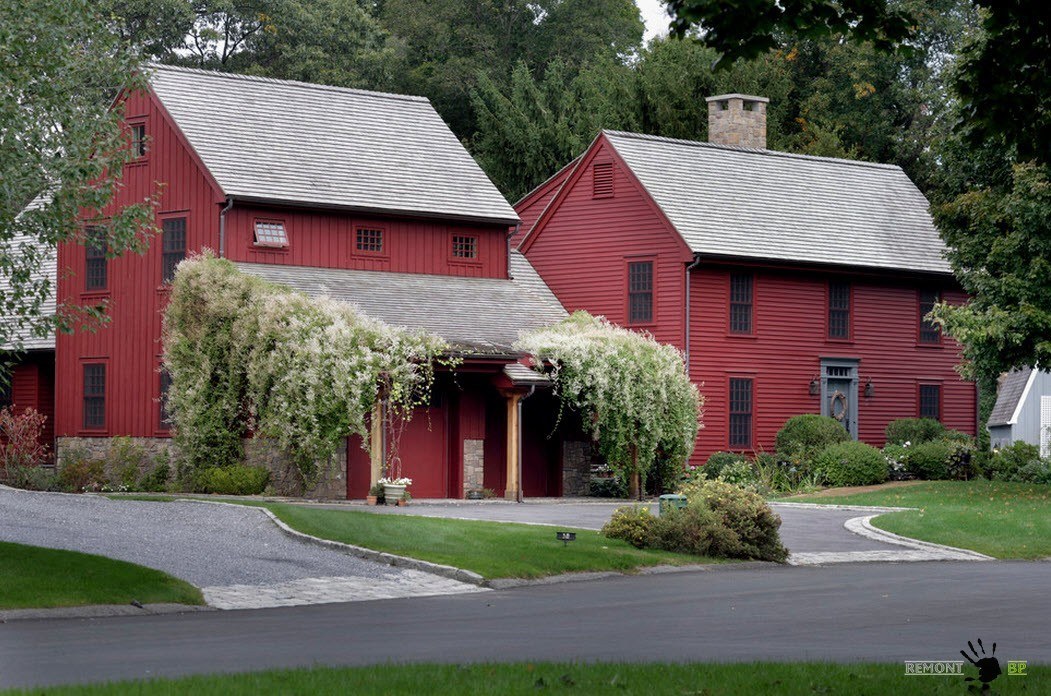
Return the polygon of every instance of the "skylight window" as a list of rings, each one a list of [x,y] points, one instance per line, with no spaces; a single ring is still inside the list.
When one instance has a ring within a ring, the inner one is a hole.
[[[283,222],[279,221],[257,221],[255,224],[255,244],[259,246],[283,248],[288,246],[288,240],[286,230]]]

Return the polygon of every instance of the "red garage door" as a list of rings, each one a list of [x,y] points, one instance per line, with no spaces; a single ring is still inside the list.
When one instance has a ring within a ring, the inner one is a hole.
[[[404,425],[397,450],[402,464],[402,476],[411,478],[413,482],[409,489],[413,497],[422,498],[448,498],[448,452],[447,423],[446,408],[442,406],[417,408],[412,419]]]

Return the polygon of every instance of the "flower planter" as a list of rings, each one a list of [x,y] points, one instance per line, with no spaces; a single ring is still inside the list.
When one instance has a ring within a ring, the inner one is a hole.
[[[407,506],[409,502],[409,500],[405,498],[402,498],[397,501],[397,506],[402,507]]]
[[[402,485],[384,484],[384,494],[386,505],[391,506],[398,505],[404,494],[407,486]]]
[[[378,505],[378,496],[372,495],[366,495],[366,505]]]

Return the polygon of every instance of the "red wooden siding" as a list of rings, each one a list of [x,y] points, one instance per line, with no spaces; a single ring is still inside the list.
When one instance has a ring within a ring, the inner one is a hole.
[[[772,452],[775,433],[789,417],[802,413],[820,413],[820,397],[809,395],[810,380],[820,378],[821,358],[850,358],[859,360],[858,421],[860,440],[882,446],[886,425],[893,419],[919,415],[918,383],[942,384],[943,422],[949,427],[973,434],[976,426],[974,383],[962,381],[953,369],[959,360],[959,346],[946,336],[938,346],[923,345],[918,342],[917,288],[922,287],[917,281],[887,277],[755,269],[753,335],[741,336],[729,333],[729,267],[704,265],[692,276],[693,315],[691,325],[691,376],[706,397],[704,423],[692,463],[702,463],[712,452],[728,449],[728,389],[730,377],[742,376],[754,379],[753,435],[755,447]],[[853,341],[827,339],[827,280],[850,280],[853,291],[852,315]],[[943,288],[945,300],[963,302],[964,294]],[[872,380],[873,397],[864,397],[865,384]]]
[[[43,414],[46,418],[41,438],[42,442],[50,446],[54,438],[54,410],[55,399],[54,376],[54,354],[50,351],[33,351],[26,354],[19,363],[13,366],[9,375],[10,383],[11,404],[15,413],[20,413],[26,409],[31,408]]]
[[[620,161],[611,154],[608,146],[600,140],[576,170],[556,200],[557,213],[550,208],[522,246],[530,261],[568,311],[585,309],[594,314],[601,314],[617,324],[628,325],[627,271],[629,261],[652,260],[654,264],[654,322],[638,327],[652,331],[659,341],[683,345],[685,266],[692,258],[677,235],[669,230],[665,220]],[[593,199],[591,163],[597,161],[614,161],[614,197]]]
[[[58,300],[92,304],[108,302],[111,321],[94,333],[59,334],[56,343],[56,376],[60,389],[56,419],[57,436],[96,435],[159,436],[158,377],[161,313],[168,294],[161,282],[161,240],[158,236],[143,255],[131,253],[108,262],[108,286],[104,292],[85,292],[85,248],[71,242],[60,246],[58,256]],[[149,95],[137,94],[129,96],[124,111],[132,122],[145,121],[149,144],[144,161],[128,166],[115,205],[121,206],[144,200],[162,182],[159,217],[187,217],[187,249],[218,248],[218,213],[222,200],[207,174],[199,168],[178,131],[171,126],[159,104]],[[95,362],[106,363],[106,428],[85,433],[82,428],[83,386],[83,364]]]
[[[447,275],[506,278],[508,273],[507,264],[506,227],[463,224],[405,218],[368,216],[302,209],[245,206],[236,204],[227,214],[226,257],[236,261],[318,267]],[[254,244],[254,225],[257,220],[284,222],[289,243],[286,249],[258,247]],[[383,251],[379,253],[357,251],[356,233],[359,228],[383,230]],[[453,258],[452,253],[452,237],[464,235],[477,238],[477,257],[473,259]]]
[[[521,199],[515,206],[521,221],[517,231],[513,235],[511,239],[512,248],[517,248],[541,214],[559,190],[564,182],[572,173],[575,167],[575,161],[570,163],[549,179]]]

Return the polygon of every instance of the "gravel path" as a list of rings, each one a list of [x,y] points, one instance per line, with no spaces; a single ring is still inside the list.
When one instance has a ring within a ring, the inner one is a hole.
[[[405,571],[287,538],[269,519],[255,509],[188,502],[116,501],[101,497],[29,492],[0,488],[0,540],[98,554],[162,570],[200,587],[239,585],[270,585],[309,578],[352,577],[378,581],[401,580]]]

